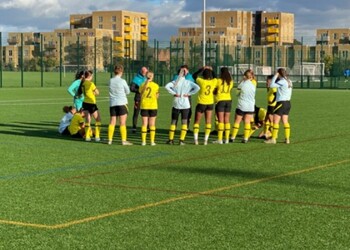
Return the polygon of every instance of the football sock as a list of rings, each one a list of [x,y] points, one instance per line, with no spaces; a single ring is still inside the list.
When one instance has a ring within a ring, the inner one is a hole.
[[[199,124],[194,124],[194,128],[193,132],[194,136],[194,140],[198,140],[199,126]]]
[[[126,141],[127,139],[127,130],[125,124],[124,126],[120,126],[119,130],[120,130],[121,139],[122,141]]]
[[[154,126],[150,126],[150,139],[151,143],[154,143],[155,141],[156,127]]]
[[[176,129],[176,125],[175,124],[171,124],[170,126],[169,133],[169,140],[174,140],[175,131]]]
[[[239,123],[234,123],[233,128],[232,126],[231,138],[234,139],[235,139],[238,133],[240,125]]]
[[[274,124],[273,126],[272,139],[276,140],[278,137],[279,128],[279,124]]]
[[[114,125],[109,125],[108,128],[108,140],[111,141],[112,141],[114,133],[115,127]]]
[[[230,131],[231,125],[230,123],[226,123],[225,126],[225,140],[229,140]]]
[[[183,124],[181,128],[180,139],[182,141],[184,141],[186,136],[188,127],[187,124]]]
[[[290,125],[291,124],[287,123],[285,125],[284,123],[285,137],[287,139],[291,138],[290,137],[290,133],[291,133],[290,129]]]
[[[90,139],[91,137],[91,130],[90,123],[85,123],[85,131],[86,139]]]
[[[142,143],[146,143],[147,129],[147,127],[146,126],[142,126],[141,129],[141,135]]]
[[[225,126],[224,123],[219,123],[218,126],[218,140],[221,141],[223,140],[223,135]]]
[[[251,132],[251,126],[250,122],[244,125],[244,140],[248,140],[250,136]]]
[[[101,124],[101,122],[96,122],[95,125],[95,138],[100,138]]]
[[[205,140],[208,140],[211,130],[212,126],[211,124],[206,124],[205,133]]]

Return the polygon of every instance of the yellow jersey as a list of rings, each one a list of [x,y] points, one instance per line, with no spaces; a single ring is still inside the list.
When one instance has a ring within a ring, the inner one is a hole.
[[[257,83],[256,79],[252,79],[251,82],[255,85],[253,86],[257,87]]]
[[[261,126],[264,123],[267,112],[267,110],[263,108],[261,108],[255,107],[255,113],[252,119],[251,120],[251,124],[254,125],[260,124]]]
[[[85,103],[96,104],[96,97],[94,93],[94,92],[96,88],[95,84],[93,82],[86,80],[85,82],[84,80],[83,87],[84,101]]]
[[[277,88],[268,88],[267,97],[268,106],[275,107],[277,102],[276,103],[276,98]]]
[[[213,92],[217,85],[217,80],[216,78],[209,80],[208,80],[201,78],[197,78],[196,81],[200,88],[198,95],[197,103],[199,104],[208,105],[214,104],[214,96]]]
[[[230,101],[232,100],[231,91],[234,86],[234,82],[231,80],[230,84],[226,84],[228,83],[226,82],[223,83],[222,79],[218,78],[217,81],[217,92],[215,96],[215,100],[216,102],[223,101]]]
[[[71,135],[74,135],[78,133],[81,128],[81,127],[84,123],[85,122],[83,117],[82,117],[80,113],[75,113],[73,117],[69,126],[68,125],[68,129]]]
[[[158,84],[152,81],[147,84],[145,83],[144,83],[140,86],[139,91],[141,95],[141,103],[140,107],[141,109],[152,110],[157,110],[158,108],[158,100],[159,88]]]

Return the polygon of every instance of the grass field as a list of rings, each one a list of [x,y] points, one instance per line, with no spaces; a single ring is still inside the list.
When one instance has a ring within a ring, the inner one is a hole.
[[[59,136],[56,131],[62,114],[61,107],[72,102],[65,88],[0,88],[0,150],[1,154],[0,175],[0,249],[7,249],[340,249],[350,249],[350,153],[349,149],[350,91],[322,90],[294,90],[290,120],[292,129],[291,144],[266,145],[254,137],[248,144],[235,143],[226,145],[193,146],[191,134],[187,137],[187,146],[166,145],[172,97],[161,88],[160,104],[157,126],[156,147],[140,147],[140,134],[129,134],[129,139],[136,145],[128,147],[120,146],[118,129],[115,135],[115,143],[110,146],[104,143],[88,143]],[[102,87],[98,103],[102,116],[103,128],[102,137],[106,138],[108,119],[107,87]],[[259,89],[257,93],[257,104],[265,107],[265,90]],[[283,141],[283,128],[281,128],[279,141]]]

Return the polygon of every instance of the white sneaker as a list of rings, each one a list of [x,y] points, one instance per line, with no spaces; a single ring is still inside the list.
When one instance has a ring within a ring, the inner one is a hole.
[[[290,140],[289,139],[285,139],[285,144],[290,144]]]
[[[264,143],[269,144],[276,144],[276,140],[274,139],[268,139],[270,140],[265,140]]]
[[[142,146],[146,146],[146,142],[142,142],[141,145]]]
[[[194,144],[197,145],[198,145],[198,140],[194,140]]]
[[[108,142],[108,145],[111,145],[112,143],[112,141],[110,139]]]
[[[204,145],[207,145],[208,143],[208,141],[206,140],[204,140]]]
[[[225,140],[224,144],[229,144],[229,140]]]
[[[87,142],[90,142],[91,140],[91,138],[85,138],[86,143]]]
[[[215,144],[223,144],[223,141],[221,140],[216,140],[211,143]]]
[[[154,142],[153,142],[149,145],[154,146],[158,145]]]
[[[128,141],[122,141],[122,145],[125,146],[133,145],[134,144]]]
[[[96,136],[95,141],[96,142],[100,142],[101,140],[98,136],[98,139]]]

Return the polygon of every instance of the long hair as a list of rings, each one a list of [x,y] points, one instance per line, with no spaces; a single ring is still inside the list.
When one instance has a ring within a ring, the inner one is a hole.
[[[231,73],[230,75],[229,71],[227,67],[222,67],[220,73],[220,77],[222,81],[223,86],[226,81],[227,85],[231,85],[230,84],[232,80]]]
[[[91,76],[92,75],[92,71],[88,70],[86,71],[84,71],[84,73],[81,79],[81,82],[77,92],[77,96],[81,96],[83,93],[83,86],[86,79],[87,78]]]
[[[79,71],[81,72],[77,72],[75,76],[75,80],[81,79],[84,74],[85,71]]]
[[[288,87],[290,88],[292,87],[292,83],[287,77],[287,73],[285,69],[283,68],[279,68],[277,72],[278,72],[281,77],[285,79],[288,83]]]
[[[211,70],[206,68],[206,70],[205,68],[202,74],[203,78],[207,80],[213,79],[212,78],[212,74]]]

